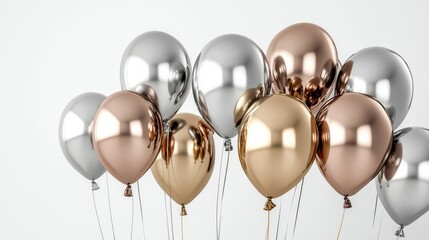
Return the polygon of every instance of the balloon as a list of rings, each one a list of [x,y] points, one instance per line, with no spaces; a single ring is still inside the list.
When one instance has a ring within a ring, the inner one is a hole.
[[[405,61],[396,53],[388,49],[380,47],[370,47],[360,51],[350,57],[343,66],[340,72],[335,91],[337,96],[347,92],[357,92],[369,95],[381,102],[387,111],[393,125],[393,129],[397,128],[405,118],[410,107],[413,97],[413,81],[411,73]]]
[[[206,45],[199,55],[194,67],[193,76],[193,88],[194,98],[201,115],[222,138],[227,139],[234,137],[237,133],[241,119],[235,119],[234,111],[237,103],[242,95],[249,89],[261,89],[263,95],[269,94],[271,90],[269,68],[264,54],[254,42],[244,36],[229,34],[218,37]],[[255,101],[250,99],[251,102]]]
[[[271,72],[273,80],[273,93],[286,93],[297,97],[304,101],[311,110],[316,111],[328,98],[333,89],[339,63],[337,52],[334,42],[327,32],[318,26],[310,23],[298,23],[290,26],[278,33],[270,43],[267,53],[267,58],[271,68]]]
[[[190,86],[191,64],[186,51],[182,45],[173,37],[166,33],[153,31],[142,34],[135,38],[128,46],[123,54],[120,69],[120,75],[121,85],[123,90],[132,90],[137,92],[156,105],[157,105],[163,120],[166,121],[175,115],[186,99]]]
[[[94,120],[93,140],[96,153],[104,166],[111,175],[121,182],[128,185],[125,195],[132,196],[130,185],[140,179],[151,166],[160,150],[163,130],[161,117],[157,109],[153,104],[134,92],[126,91],[120,91],[106,98],[100,106]]]
[[[393,220],[398,224],[402,226],[406,226],[412,223],[429,210],[429,130],[417,127],[407,128],[395,132],[392,153],[390,158],[376,180],[377,190],[380,199],[384,207]]]
[[[215,157],[215,148],[212,129],[208,125],[203,119],[195,115],[188,113],[179,113],[168,121],[171,128],[171,133],[164,133],[162,147],[161,151],[151,169],[155,179],[164,191],[176,202],[182,206],[182,215],[186,215],[185,205],[191,202],[204,188],[211,177],[214,165]]]
[[[305,175],[314,161],[318,138],[316,122],[308,107],[296,98],[285,95],[275,94],[274,95],[266,96],[256,101],[249,110],[245,116],[238,135],[238,150],[240,162],[243,169],[250,181],[261,194],[269,199],[279,197],[295,186]],[[270,208],[266,206],[266,210],[271,210]]]
[[[317,163],[323,175],[327,181],[337,192],[345,197],[345,209],[352,206],[347,198],[355,194],[376,176],[384,164],[388,156],[392,142],[392,127],[390,120],[381,104],[372,98],[362,94],[356,93],[349,93],[333,98],[322,107],[316,118],[319,130],[319,144],[317,154]]]
[[[91,138],[91,133],[93,124],[93,120],[97,110],[102,101],[106,98],[104,95],[97,93],[85,93],[76,97],[69,102],[62,113],[59,125],[59,140],[63,154],[73,168],[86,178],[90,180],[95,180],[105,173],[105,169],[101,164],[93,148]]]

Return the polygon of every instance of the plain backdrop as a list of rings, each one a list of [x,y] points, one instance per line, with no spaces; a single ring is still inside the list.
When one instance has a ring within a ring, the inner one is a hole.
[[[329,32],[336,44],[342,62],[358,50],[371,46],[382,46],[393,49],[406,59],[413,73],[415,84],[414,100],[407,118],[400,127],[411,126],[429,127],[428,98],[429,13],[429,2],[423,0],[407,1],[315,1],[302,0],[298,1],[274,0],[257,1],[241,0],[125,0],[76,0],[72,1],[46,0],[0,0],[0,239],[101,239],[92,203],[90,184],[71,167],[62,155],[57,134],[60,115],[67,102],[80,93],[94,91],[108,95],[120,90],[119,67],[122,54],[129,42],[140,33],[152,30],[164,31],[174,36],[184,45],[193,61],[206,43],[217,36],[228,33],[242,34],[254,40],[265,51],[271,39],[282,29],[297,22],[310,22],[320,25]],[[265,200],[252,186],[241,169],[235,150],[231,158],[223,209],[222,239],[264,239],[267,217],[262,208]],[[306,178],[298,221],[294,239],[335,239],[341,219],[343,199],[327,183],[314,164]],[[354,207],[346,212],[341,239],[375,239],[381,221],[380,239],[397,239],[393,234],[397,227],[380,205],[373,228],[373,217],[376,191],[373,181],[367,187],[351,198]],[[203,191],[188,207],[188,215],[184,221],[185,239],[215,239],[215,204],[222,140],[216,136],[217,152],[215,170],[209,183]],[[167,239],[164,195],[149,171],[140,181],[146,239]],[[109,176],[116,239],[130,239],[132,199],[123,197],[123,185]],[[101,189],[95,193],[106,240],[112,239],[107,203],[106,176],[98,180]],[[292,194],[288,193],[283,198],[278,240],[283,239],[288,225],[288,239],[292,239],[293,216],[287,221],[290,214],[294,215],[296,202],[290,210]],[[429,215],[425,215],[406,229],[407,239],[428,239]],[[134,198],[135,209],[134,239],[143,239],[137,198]],[[276,225],[281,199],[274,199],[278,207],[272,211],[271,239],[275,239]],[[198,113],[191,92],[180,112]],[[180,208],[174,204],[173,210],[175,239],[179,239]],[[235,137],[232,144],[237,145]]]

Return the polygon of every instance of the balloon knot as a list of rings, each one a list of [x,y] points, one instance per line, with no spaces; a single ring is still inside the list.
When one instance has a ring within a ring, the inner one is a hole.
[[[187,212],[184,204],[182,204],[181,207],[181,214],[179,215],[183,216],[187,216]]]
[[[343,208],[348,209],[348,208],[352,208],[352,205],[350,199],[346,196],[348,195],[344,196],[344,201]]]
[[[132,197],[133,195],[132,189],[130,184],[128,183],[126,188],[124,192],[124,196],[127,197]]]
[[[169,133],[171,132],[171,128],[168,122],[169,121],[165,121],[163,125],[164,131],[164,132]]]
[[[269,196],[264,206],[264,210],[266,211],[270,211],[277,206],[272,202],[272,198],[270,197]]]
[[[233,149],[233,147],[230,139],[226,139],[224,142],[225,151],[232,151]]]
[[[404,226],[402,225],[401,224],[399,228],[395,233],[395,235],[402,238],[405,238],[404,230]]]
[[[95,191],[99,189],[100,188],[98,184],[97,184],[93,179],[91,183],[92,185],[92,191]]]

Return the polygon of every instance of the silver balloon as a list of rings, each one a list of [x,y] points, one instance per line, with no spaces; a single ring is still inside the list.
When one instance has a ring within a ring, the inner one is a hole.
[[[429,210],[429,130],[422,128],[405,128],[394,133],[394,143],[390,159],[379,174],[376,182],[376,186],[379,197],[384,207],[388,213],[395,222],[403,227],[412,223]],[[397,234],[404,233],[401,228]]]
[[[86,178],[90,180],[95,180],[105,173],[105,169],[101,164],[93,148],[91,137],[92,126],[94,117],[99,106],[105,98],[105,96],[97,93],[84,93],[71,100],[65,108],[62,113],[59,125],[59,141],[64,155],[73,168]]]
[[[270,77],[268,64],[265,56],[261,49],[251,40],[243,36],[231,34],[227,34],[216,38],[206,45],[201,52],[195,64],[193,74],[193,88],[194,98],[198,108],[202,116],[221,137],[226,139],[234,137],[237,133],[239,125],[245,111],[256,98],[270,93],[271,89]]]
[[[403,58],[396,53],[388,49],[380,47],[371,47],[362,50],[351,56],[344,64],[338,77],[335,92],[337,96],[346,92],[360,92],[372,96],[382,103],[386,110],[393,124],[393,129],[397,128],[405,118],[410,107],[413,97],[413,79],[409,68]]]
[[[133,90],[144,96],[148,100],[157,105],[164,122],[173,117],[186,99],[190,86],[191,64],[186,51],[182,45],[173,37],[166,33],[154,31],[142,34],[135,38],[127,47],[123,55],[120,67],[120,77],[121,85],[123,90]]]

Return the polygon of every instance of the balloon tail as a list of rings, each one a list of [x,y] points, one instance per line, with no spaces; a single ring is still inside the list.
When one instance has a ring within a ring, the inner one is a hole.
[[[130,184],[128,183],[126,188],[124,192],[124,196],[127,197],[133,197],[133,194],[132,189]]]
[[[224,144],[225,150],[227,153],[225,172],[222,185],[221,184],[222,174],[223,152],[222,150],[220,168],[220,169],[218,181],[217,200],[216,207],[216,220],[217,236],[217,240],[221,239],[220,238],[222,215],[223,202],[224,196],[227,177],[229,165],[230,153],[233,149],[233,147],[230,139],[225,139]]]
[[[143,239],[146,239],[145,235],[144,220],[143,214],[142,203],[140,189],[139,185],[139,181],[137,181],[138,194],[139,200],[140,213],[141,219],[142,229],[143,235]]]
[[[181,207],[181,214],[179,215],[183,216],[187,216],[187,212],[185,207],[186,206],[182,204]]]
[[[345,209],[344,207],[343,211],[340,225],[337,236],[336,240],[339,240],[341,233],[343,225],[345,214],[346,207]]]
[[[292,208],[295,197],[296,196],[297,186],[295,186],[294,191],[291,202],[289,209],[289,213],[286,225],[286,230],[284,240],[286,240],[287,239],[288,227],[289,222]]]
[[[279,211],[278,216],[276,230],[276,235],[275,239],[277,240],[278,238],[279,230],[281,215],[282,210],[282,206],[283,196],[281,196],[279,207]]]
[[[375,205],[374,209],[373,220],[372,229],[374,229],[375,224],[375,220],[377,211],[378,203],[378,193],[376,194]]]
[[[301,182],[300,192],[299,194],[297,208],[295,218],[293,232],[292,239],[294,239],[296,227],[297,225],[297,223],[299,212],[301,201],[302,194],[303,188],[305,177],[304,177]]]
[[[344,201],[343,208],[345,209],[352,208],[352,205],[350,200],[347,195],[345,196],[344,197]]]
[[[99,185],[98,185],[93,179],[91,183],[92,185],[92,191],[95,191],[100,189]]]
[[[395,232],[395,234],[398,238],[397,239],[401,238],[405,238],[404,227],[403,225],[400,225],[399,229]]]
[[[266,236],[266,240],[269,240],[270,238],[269,234],[270,236],[270,211],[267,211],[267,223]]]
[[[130,196],[131,198],[131,212],[132,210],[131,215],[131,224],[130,239],[132,240],[133,238],[133,234],[134,218],[134,199],[132,195]]]
[[[270,197],[268,197],[266,202],[264,206],[264,210],[266,211],[270,211],[277,206],[272,202],[272,198]]]
[[[110,194],[109,185],[108,174],[106,174],[106,180],[107,190],[108,202],[110,218],[111,227],[112,229],[113,239],[116,240],[115,232],[114,227],[112,211],[111,205]]]
[[[102,240],[104,240],[104,237],[103,232],[101,226],[100,220],[97,207],[95,199],[94,190],[94,183],[96,184],[93,180],[92,183],[92,196],[94,208],[96,214],[98,225]]]

